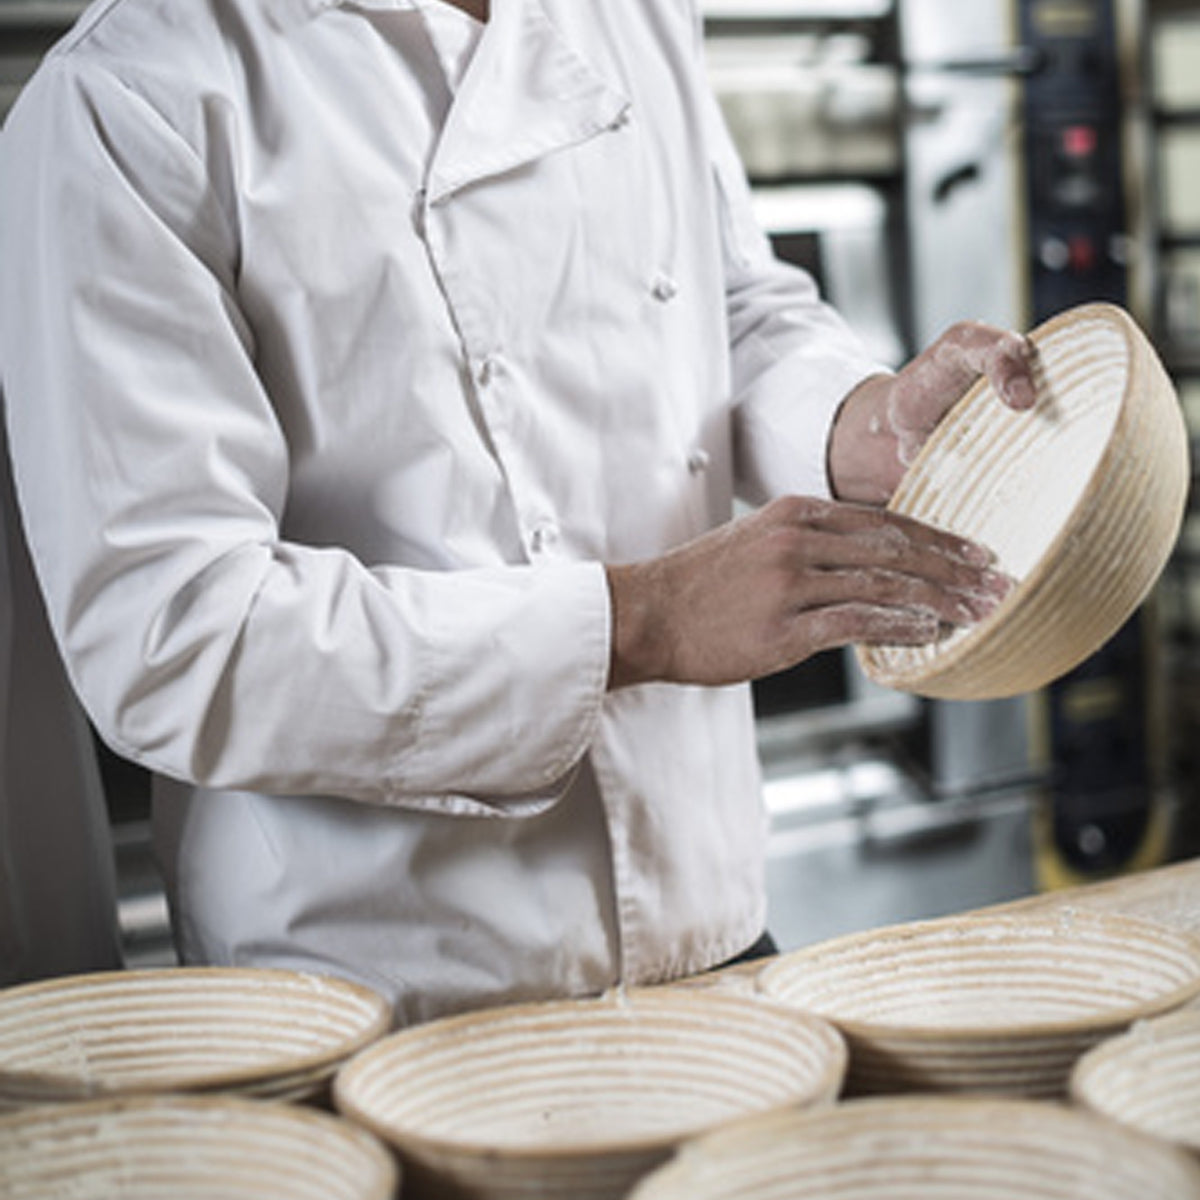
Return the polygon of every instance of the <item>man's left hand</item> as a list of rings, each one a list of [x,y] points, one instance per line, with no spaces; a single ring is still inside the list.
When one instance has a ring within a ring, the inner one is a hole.
[[[849,394],[836,419],[830,443],[829,468],[832,489],[837,499],[878,504],[887,503],[904,473],[940,421],[982,374],[987,376],[1003,402],[1017,410],[1031,408],[1036,399],[1031,367],[1035,348],[1027,337],[977,322],[962,322],[945,331],[934,343],[894,374],[870,377]]]

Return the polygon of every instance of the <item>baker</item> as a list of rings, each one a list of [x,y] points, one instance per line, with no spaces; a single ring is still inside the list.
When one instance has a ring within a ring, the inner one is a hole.
[[[752,217],[745,180],[705,81],[699,18],[682,0],[310,0],[101,0],[48,57],[14,109],[0,145],[0,354],[19,507],[52,627],[74,688],[103,738],[154,773],[156,834],[182,960],[331,970],[382,990],[404,1023],[467,1007],[661,981],[713,967],[751,946],[764,930],[764,825],[748,679],[854,641],[922,643],[991,612],[1008,587],[983,550],[880,508],[939,417],[982,371],[1016,408],[1032,403],[1028,344],[1012,332],[960,325],[897,373],[872,360],[805,273],[776,261]],[[756,507],[734,520],[735,495]]]

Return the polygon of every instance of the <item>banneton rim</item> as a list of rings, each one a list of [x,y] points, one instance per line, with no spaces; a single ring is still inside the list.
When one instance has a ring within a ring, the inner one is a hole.
[[[1128,1127],[1181,1146],[1200,1157],[1200,1008],[1186,1007],[1178,1011],[1134,1023],[1125,1033],[1103,1042],[1081,1057],[1071,1073],[1069,1097],[1077,1104]]]
[[[1056,316],[1032,332],[1036,400],[1032,411],[1017,412],[1005,407],[986,378],[978,381],[941,423],[902,480],[888,508],[979,542],[997,553],[997,568],[1015,578],[1015,587],[991,616],[926,647],[860,646],[856,649],[863,671],[879,684],[934,698],[988,700],[1045,687],[1101,648],[1133,614],[1156,583],[1176,542],[1183,519],[1190,479],[1188,436],[1176,391],[1149,341],[1131,317],[1118,306],[1100,303],[1080,306]]]
[[[690,1143],[671,1162],[645,1178],[629,1195],[628,1200],[842,1200],[894,1200],[898,1196],[962,1200],[1192,1200],[1200,1199],[1200,1165],[1180,1150],[1065,1105],[1011,1098],[901,1096],[851,1100],[827,1109],[774,1114],[745,1121]]]
[[[372,990],[341,978],[279,968],[170,967],[66,976],[0,990],[0,1110],[23,1105],[109,1096],[170,1092],[233,1091],[281,1099],[303,1099],[327,1086],[339,1063],[389,1031],[393,1014],[385,1000]]]
[[[832,1021],[847,1039],[851,1054],[846,1086],[849,1094],[906,1091],[970,1091],[1051,1098],[1065,1095],[1071,1069],[1081,1055],[1134,1022],[1179,1008],[1200,994],[1200,940],[1190,934],[1136,917],[1079,909],[1059,913],[941,918],[846,935],[783,955],[758,973],[756,984],[769,997]]]
[[[453,1016],[398,1031],[364,1051],[339,1070],[333,1089],[338,1110],[394,1146],[402,1157],[408,1196],[470,1195],[475,1200],[561,1195],[577,1200],[619,1200],[639,1177],[669,1157],[682,1141],[724,1123],[775,1108],[831,1104],[840,1092],[847,1061],[845,1043],[830,1023],[755,995],[667,987],[622,989],[599,998],[516,1004]]]
[[[8,1200],[44,1200],[51,1196],[75,1200],[213,1200],[314,1200],[394,1200],[400,1174],[388,1150],[368,1132],[314,1107],[229,1096],[168,1096],[119,1097],[34,1107],[0,1116],[0,1193]]]

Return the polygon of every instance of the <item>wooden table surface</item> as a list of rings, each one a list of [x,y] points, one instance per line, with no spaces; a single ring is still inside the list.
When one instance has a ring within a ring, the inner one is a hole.
[[[1052,910],[1058,906],[1105,910],[1152,920],[1184,932],[1200,934],[1200,858],[1194,858],[1165,866],[1067,889],[1039,894],[982,910],[988,912]]]
[[[1065,889],[1036,894],[1021,899],[970,911],[980,913],[1010,913],[1051,911],[1061,908],[1104,910],[1155,921],[1168,927],[1200,936],[1200,856],[1144,871]],[[679,982],[693,986],[711,986],[740,990],[752,988],[754,977],[765,964],[765,960],[722,969]]]

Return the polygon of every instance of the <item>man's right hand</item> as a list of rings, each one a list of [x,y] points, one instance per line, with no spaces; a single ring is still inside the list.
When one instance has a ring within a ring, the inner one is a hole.
[[[972,623],[993,612],[1012,582],[991,567],[991,553],[965,540],[879,508],[794,496],[777,500],[655,559],[607,567],[613,618],[610,688],[651,681],[717,685],[741,682],[787,668],[822,650],[854,643],[926,644],[940,639],[947,627]]]

